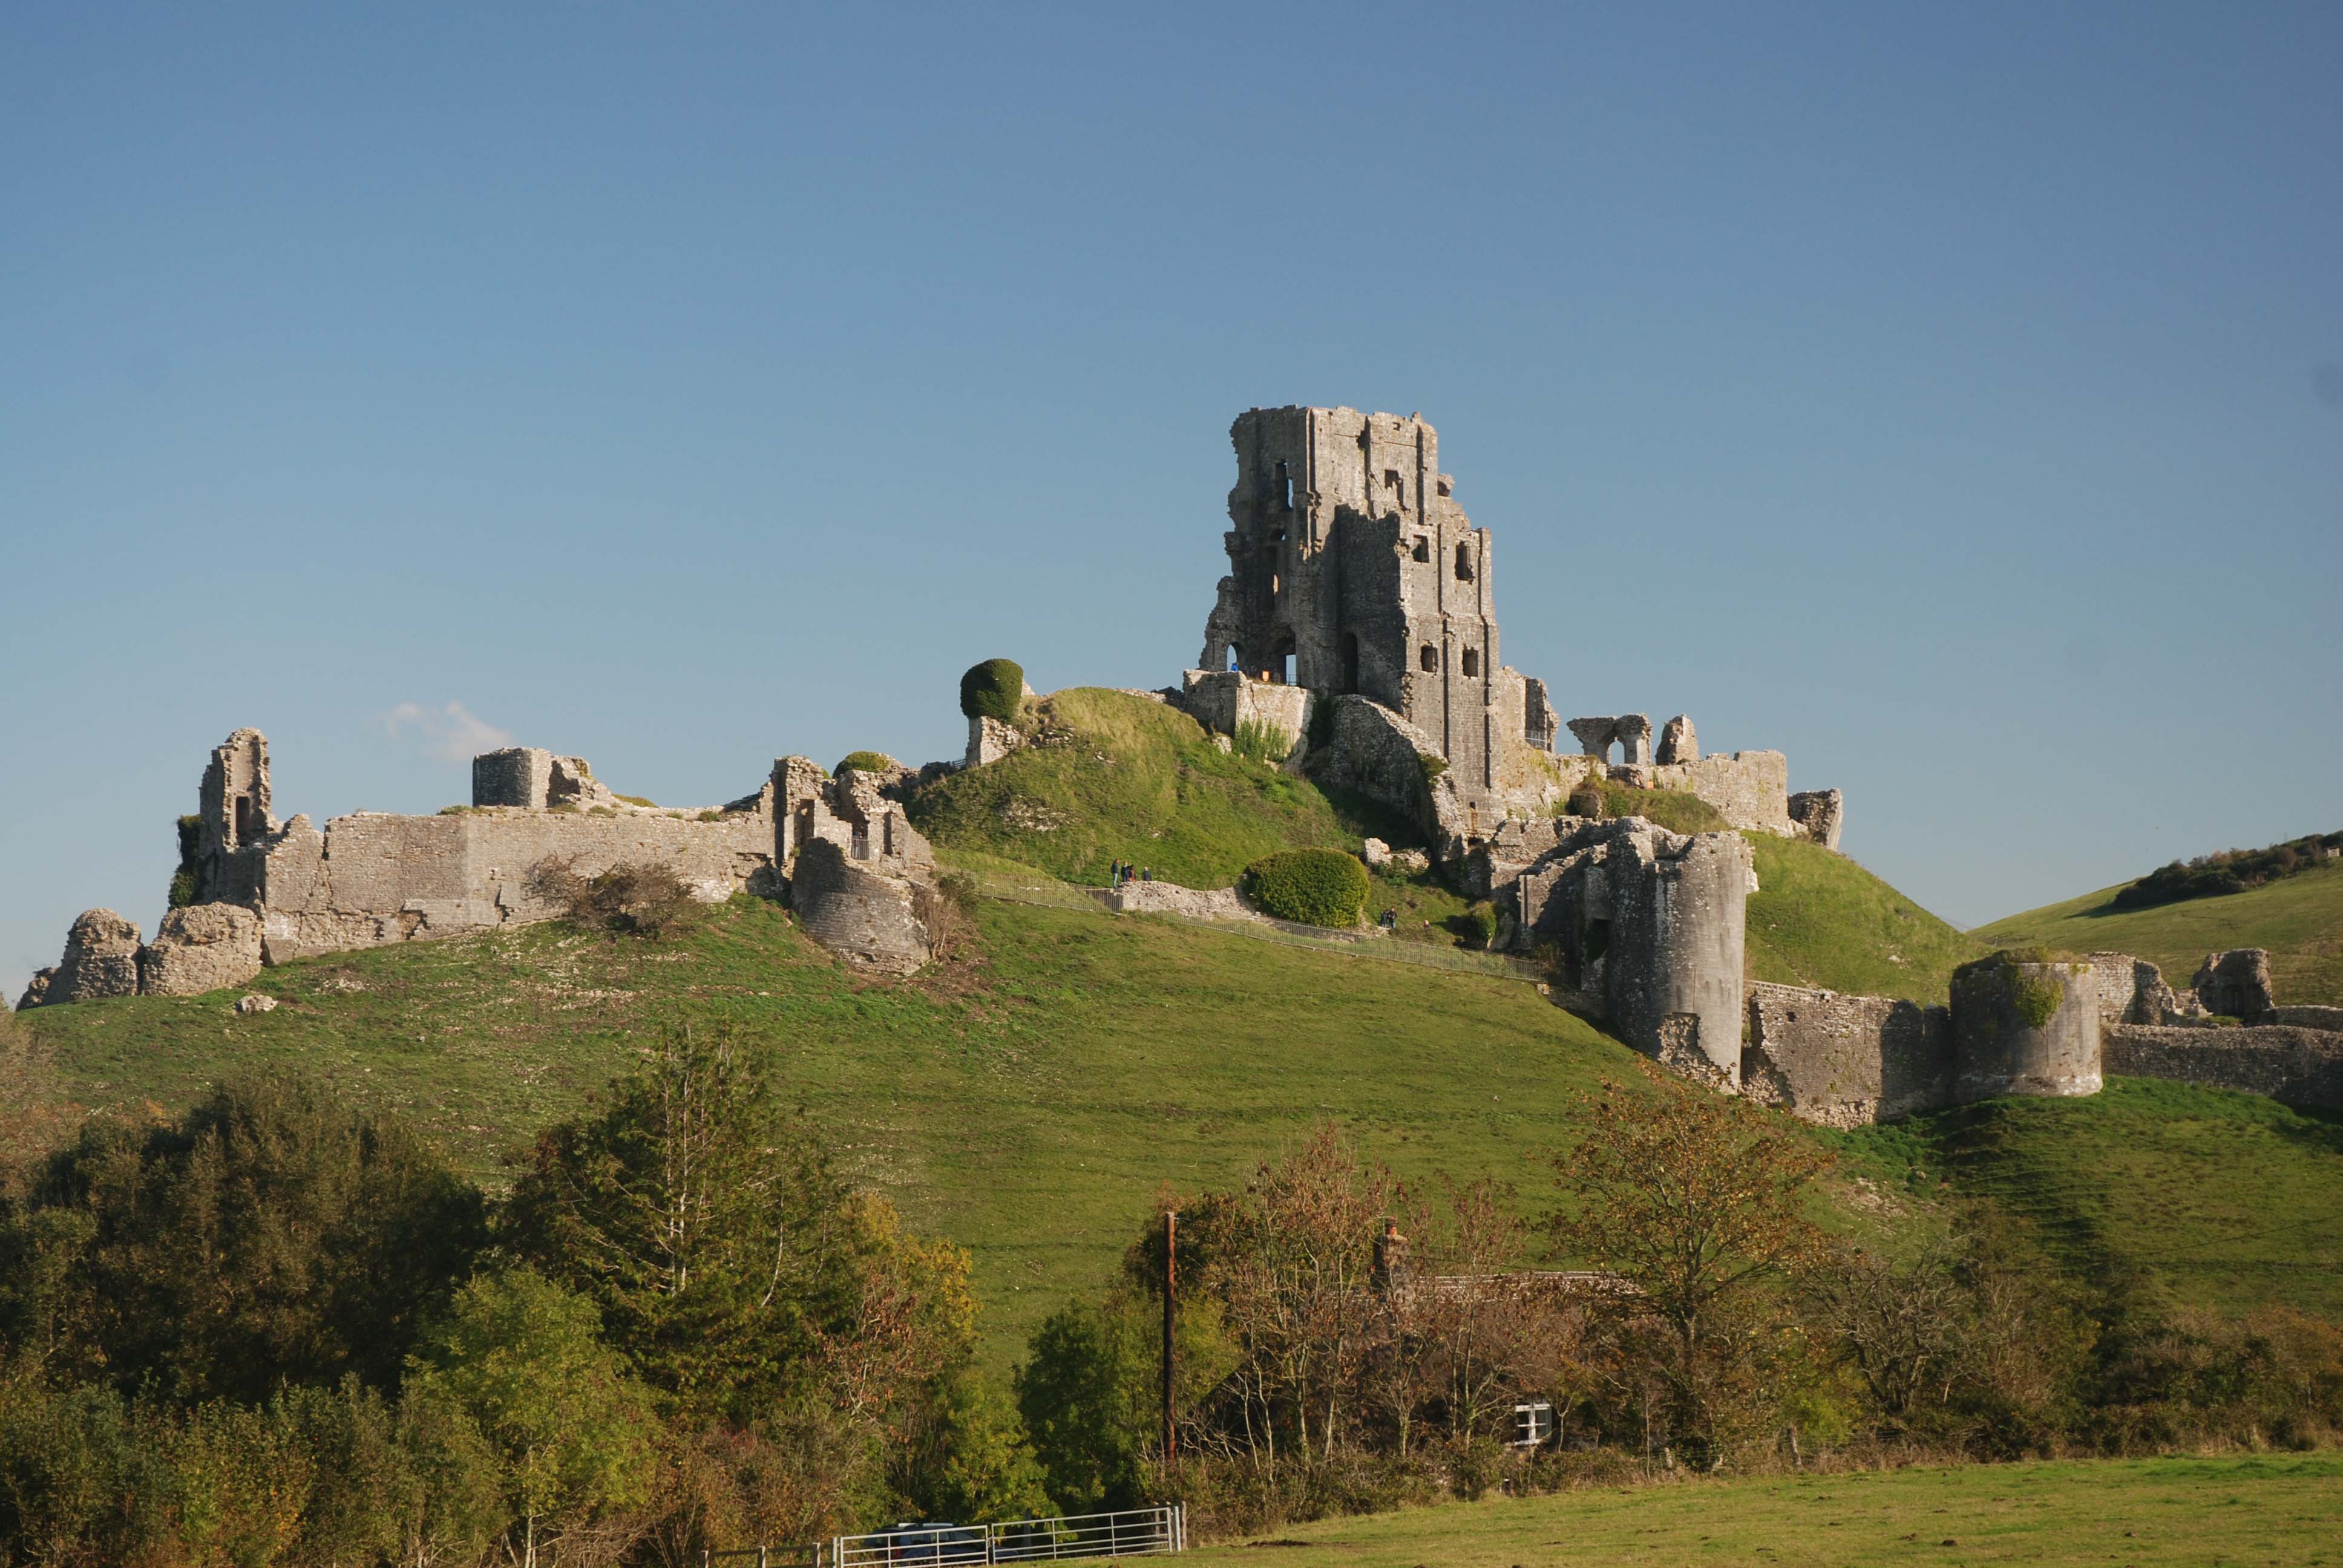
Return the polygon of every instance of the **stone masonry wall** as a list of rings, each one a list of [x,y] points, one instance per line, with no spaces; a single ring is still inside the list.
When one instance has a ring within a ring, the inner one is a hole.
[[[1759,982],[1748,987],[1749,1030],[1741,1061],[1743,1093],[1817,1124],[1845,1128],[1889,1120],[1949,1104],[1953,1083],[1953,1039],[1949,1010],[1889,998],[1851,995]]]
[[[777,891],[775,819],[764,811],[726,814],[710,822],[650,810],[605,815],[489,809],[427,818],[363,812],[330,820],[321,831],[298,817],[264,848],[256,888],[266,960],[273,964],[307,954],[452,934],[513,922],[552,918],[558,911],[528,896],[528,876],[541,862],[558,859],[588,878],[624,862],[671,866],[703,900],[714,901],[743,889]]]
[[[2119,1025],[2106,1031],[2103,1045],[2105,1071],[2119,1075],[2159,1078],[2264,1095],[2295,1106],[2343,1111],[2343,1033],[2283,1025],[2206,1028]]]

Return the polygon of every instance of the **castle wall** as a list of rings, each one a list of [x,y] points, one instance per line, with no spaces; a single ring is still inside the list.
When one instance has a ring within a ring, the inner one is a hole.
[[[1759,982],[1748,986],[1748,1037],[1740,1060],[1743,1094],[1817,1124],[1845,1128],[1890,1120],[1949,1104],[1953,1087],[1953,1034],[1948,1009],[1922,1006],[1898,999],[1862,996]]]
[[[1287,736],[1291,743],[1289,756],[1306,751],[1313,695],[1307,688],[1267,683],[1249,678],[1238,671],[1217,673],[1192,670],[1184,672],[1181,708],[1210,731],[1233,737],[1241,725],[1250,722],[1270,725]]]
[[[670,865],[703,900],[719,900],[743,889],[779,892],[776,819],[769,809],[723,815],[712,821],[647,809],[598,814],[496,808],[427,818],[363,812],[330,820],[321,831],[302,817],[250,852],[265,953],[270,964],[320,952],[434,937],[551,917],[562,912],[528,895],[530,872],[548,859],[562,860],[584,877],[629,863]]]
[[[2116,1075],[2159,1078],[2264,1095],[2294,1106],[2343,1111],[2343,1033],[2278,1024],[2226,1028],[2158,1027],[2126,1024],[2107,1030],[2104,1042],[2104,1070]]]
[[[1651,787],[1687,790],[1715,808],[1732,827],[1793,837],[1796,830],[1788,810],[1786,755],[1767,749],[1707,755],[1690,762],[1650,764]]]

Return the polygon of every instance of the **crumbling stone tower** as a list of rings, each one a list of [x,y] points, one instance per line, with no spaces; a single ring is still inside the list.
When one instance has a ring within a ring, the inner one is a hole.
[[[1320,698],[1357,693],[1394,710],[1437,744],[1463,808],[1502,816],[1500,774],[1509,743],[1551,744],[1551,724],[1542,686],[1529,701],[1545,732],[1530,734],[1523,678],[1500,666],[1491,540],[1452,499],[1453,479],[1439,470],[1436,431],[1421,418],[1338,408],[1291,407],[1247,411],[1231,428],[1240,472],[1229,497],[1231,574],[1222,579],[1198,668],[1306,688]]]

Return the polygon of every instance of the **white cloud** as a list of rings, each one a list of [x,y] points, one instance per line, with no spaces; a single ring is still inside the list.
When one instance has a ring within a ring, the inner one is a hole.
[[[480,753],[513,745],[512,733],[480,719],[457,700],[437,709],[411,701],[399,704],[383,718],[387,732],[395,739],[412,734],[430,758],[449,761],[465,761]]]

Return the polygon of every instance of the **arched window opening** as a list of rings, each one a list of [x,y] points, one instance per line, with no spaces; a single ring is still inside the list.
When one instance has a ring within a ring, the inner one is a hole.
[[[1423,672],[1437,672],[1439,666],[1439,656],[1437,648],[1432,644],[1427,643],[1421,646],[1419,653],[1419,668]]]
[[[1284,510],[1291,511],[1293,506],[1292,486],[1288,463],[1281,459],[1275,466],[1274,498],[1278,505]]]
[[[1470,581],[1474,578],[1470,542],[1459,542],[1455,548],[1454,563],[1454,575],[1457,579]]]
[[[1462,652],[1461,662],[1462,673],[1466,677],[1477,677],[1481,671],[1478,650],[1468,648]]]
[[[1413,558],[1418,562],[1428,562],[1431,558],[1431,552],[1428,536],[1419,535],[1414,538]]]

